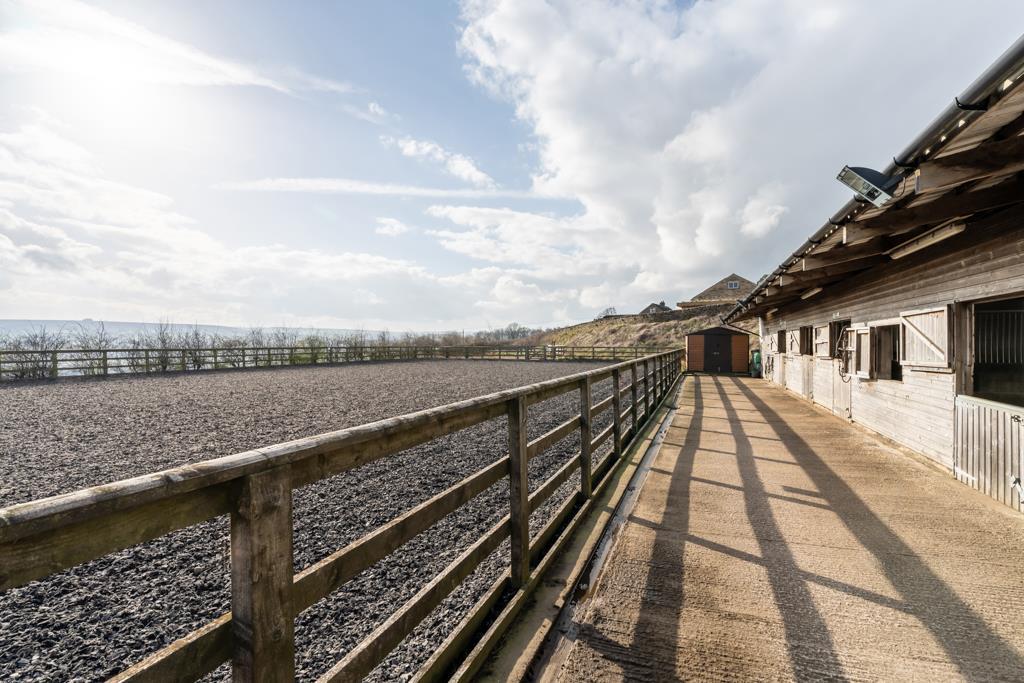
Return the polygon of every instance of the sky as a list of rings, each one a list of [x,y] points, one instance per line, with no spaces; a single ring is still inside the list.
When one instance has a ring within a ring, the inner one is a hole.
[[[593,1],[337,2],[0,0],[0,318],[129,320],[427,331],[488,329],[512,322],[547,327],[590,319],[607,307],[634,313],[653,300],[675,304],[734,271],[754,281],[775,267],[850,197],[834,177],[844,164],[882,167],[1015,40],[1024,21],[1024,2],[727,0],[689,2]]]

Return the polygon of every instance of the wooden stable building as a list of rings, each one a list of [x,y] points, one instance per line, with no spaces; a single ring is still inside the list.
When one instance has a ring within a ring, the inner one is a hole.
[[[693,372],[730,373],[747,373],[749,369],[749,335],[741,331],[723,327],[714,327],[688,334],[686,338],[686,348],[687,370]]]
[[[767,378],[844,418],[851,419],[942,464],[958,479],[1018,510],[1024,508],[1019,482],[1024,464],[1024,93],[1024,37],[974,83],[883,171],[891,198],[877,206],[860,195],[850,201],[725,317],[727,321],[758,319]]]

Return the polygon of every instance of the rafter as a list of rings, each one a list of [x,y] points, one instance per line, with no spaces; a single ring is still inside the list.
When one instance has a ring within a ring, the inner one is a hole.
[[[938,158],[921,164],[916,175],[916,193],[922,193],[942,190],[967,182],[1024,170],[1024,137],[1019,136],[1008,139],[987,141],[973,148]]]
[[[995,186],[971,192],[944,195],[928,203],[904,208],[891,209],[878,216],[860,221],[858,225],[865,228],[882,228],[890,230],[908,229],[921,225],[936,223],[956,217],[1020,202],[1024,199],[1024,181],[1016,178]]]

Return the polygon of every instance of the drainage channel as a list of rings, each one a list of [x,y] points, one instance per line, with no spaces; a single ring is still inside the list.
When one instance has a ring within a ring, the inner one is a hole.
[[[606,527],[574,589],[571,600],[561,612],[553,630],[556,635],[540,654],[531,670],[533,674],[528,679],[542,681],[548,678],[546,674],[558,670],[578,635],[578,625],[602,570],[620,530],[632,512],[649,472],[677,410],[673,402],[659,424],[657,432],[646,450],[616,508],[613,516]],[[685,376],[677,388],[677,396],[682,387]]]

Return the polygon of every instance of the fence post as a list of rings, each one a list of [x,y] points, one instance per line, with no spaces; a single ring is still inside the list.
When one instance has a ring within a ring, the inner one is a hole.
[[[612,396],[613,422],[613,453],[615,461],[620,460],[622,455],[621,395],[620,388],[621,371],[617,368],[612,371],[612,378],[613,392]]]
[[[650,420],[650,366],[648,361],[644,359],[643,364],[643,416],[645,420]]]
[[[292,535],[292,499],[290,467],[285,466],[247,476],[243,479],[231,518],[231,600],[233,641],[233,681],[294,681],[294,629],[292,602],[293,562]]]
[[[144,352],[144,369],[147,374],[150,372],[150,356],[149,351],[147,348]]]
[[[528,498],[526,405],[524,396],[519,396],[508,401],[508,434],[510,462],[510,513],[511,577],[513,588],[518,589],[525,585],[529,578],[530,571],[529,534],[529,503]]]
[[[631,406],[632,434],[634,437],[639,433],[638,410],[637,366],[635,362],[630,366],[631,376]]]
[[[103,350],[101,358],[103,376],[108,374],[108,354],[107,350]]]
[[[49,374],[51,378],[56,378],[58,375],[58,355],[56,351],[53,351],[51,355],[51,361],[50,370]]]
[[[592,496],[592,483],[591,444],[592,436],[591,413],[591,382],[590,377],[586,376],[580,382],[579,388],[580,392],[580,457],[581,479],[581,492],[585,500]]]

